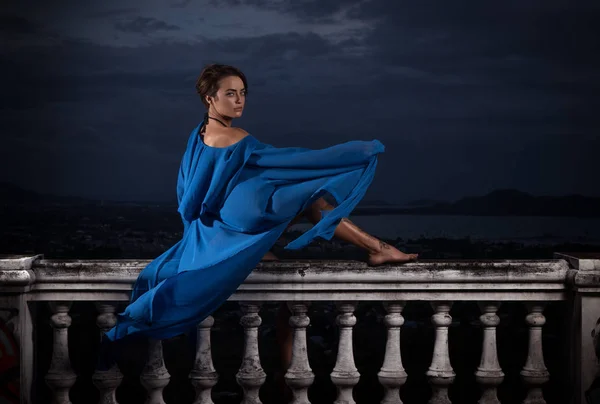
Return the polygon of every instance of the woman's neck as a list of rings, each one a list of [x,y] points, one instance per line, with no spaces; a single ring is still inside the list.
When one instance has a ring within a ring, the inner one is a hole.
[[[231,127],[232,123],[232,119],[228,117],[224,117],[219,115],[209,113],[208,116],[209,119],[220,124],[225,127]]]

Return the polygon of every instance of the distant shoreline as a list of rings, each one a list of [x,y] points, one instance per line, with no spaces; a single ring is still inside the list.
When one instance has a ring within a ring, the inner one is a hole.
[[[479,216],[502,217],[508,216],[515,217],[529,216],[544,217],[569,217],[592,218],[596,218],[600,217],[600,212],[580,213],[569,213],[571,212],[550,214],[545,212],[484,212],[452,211],[447,211],[424,208],[399,208],[395,207],[367,208],[358,206],[352,211],[352,215],[362,216],[397,215],[415,215],[424,216],[429,215],[434,216],[438,215],[442,216]]]
[[[453,202],[448,202],[422,199],[404,203],[391,203],[380,200],[361,200],[351,214],[358,216],[403,215],[432,215],[518,217],[528,216],[549,217],[600,218],[600,197],[577,195],[547,196],[536,196],[513,189],[498,189],[485,195],[464,197]],[[148,209],[164,212],[170,211],[177,212],[176,201],[166,202],[97,200],[85,198],[42,194],[21,188],[12,184],[0,182],[0,205],[4,208],[23,208],[27,209],[47,207],[78,208],[125,208]]]

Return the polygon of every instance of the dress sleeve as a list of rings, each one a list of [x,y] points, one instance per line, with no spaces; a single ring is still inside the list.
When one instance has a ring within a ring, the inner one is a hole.
[[[348,216],[362,198],[372,181],[377,163],[377,155],[385,150],[382,143],[377,140],[371,141],[351,141],[326,148],[317,150],[302,148],[276,148],[269,146],[262,148],[257,148],[247,163],[248,170],[245,197],[235,198],[244,201],[244,206],[253,208],[253,216],[260,216],[265,221],[275,223],[291,219],[309,206],[320,197],[329,194],[335,199],[337,205],[333,210],[322,213],[323,217],[315,226],[287,245],[285,249],[299,249],[310,243],[313,238],[318,237],[330,239],[341,219]],[[244,207],[230,205],[228,211],[233,215]],[[258,190],[251,199],[251,190]]]

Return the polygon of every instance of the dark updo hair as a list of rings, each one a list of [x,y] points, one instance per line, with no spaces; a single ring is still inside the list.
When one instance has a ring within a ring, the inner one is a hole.
[[[232,66],[220,64],[212,64],[205,66],[196,82],[196,91],[201,97],[203,103],[208,110],[209,106],[206,100],[206,96],[214,97],[218,91],[220,79],[231,76],[236,76],[240,78],[244,85],[246,96],[248,93],[248,84],[245,75],[238,69]]]

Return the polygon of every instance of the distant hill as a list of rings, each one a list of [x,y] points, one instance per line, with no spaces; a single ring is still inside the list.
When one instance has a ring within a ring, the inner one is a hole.
[[[391,206],[393,205],[389,202],[381,200],[363,200],[359,202],[359,206]]]
[[[493,191],[486,195],[465,197],[454,202],[442,202],[422,199],[410,202],[400,206],[381,200],[366,200],[358,205],[352,214],[361,215],[404,214],[417,214],[499,216],[561,216],[584,217],[600,217],[600,198],[578,195],[556,196],[534,196],[527,193],[511,189],[502,189]],[[0,182],[0,205],[98,205],[103,204],[110,205],[169,206],[174,204],[141,201],[137,202],[102,201],[77,197],[43,194],[28,190],[6,182]]]
[[[442,203],[444,203],[438,200],[424,199],[419,199],[417,200],[411,201],[403,204],[402,206],[405,207],[412,208],[417,207],[421,207],[430,206]]]
[[[600,198],[578,195],[556,196],[533,196],[527,193],[510,189],[494,190],[487,195],[466,197],[454,202],[438,202],[429,206],[392,208],[378,208],[376,212],[372,209],[356,209],[356,214],[421,214],[499,216],[562,216],[585,217],[600,217]]]

